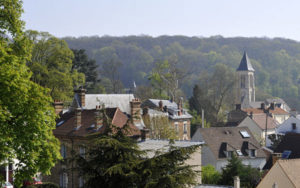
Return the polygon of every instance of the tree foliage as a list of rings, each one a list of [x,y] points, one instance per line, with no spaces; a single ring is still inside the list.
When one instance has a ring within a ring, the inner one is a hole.
[[[32,80],[42,86],[50,89],[50,93],[53,99],[64,100],[70,100],[73,95],[73,89],[78,86],[82,86],[84,84],[85,78],[83,73],[79,73],[76,69],[72,69],[73,65],[72,63],[74,56],[72,50],[70,50],[66,42],[51,35],[45,32],[40,32],[30,30],[25,33],[31,40],[33,43],[32,55],[31,60],[27,63],[29,67],[33,73]]]
[[[48,90],[31,81],[32,74],[26,65],[26,61],[30,59],[31,44],[22,31],[24,23],[20,19],[22,11],[22,3],[18,0],[4,0],[0,2],[0,66],[0,131],[0,162],[4,164],[16,160],[16,164],[17,168],[14,173],[15,185],[19,187],[24,179],[31,179],[37,172],[50,173],[50,169],[60,157],[58,140],[53,136],[52,131],[55,127],[55,114],[52,105],[52,101]]]
[[[202,183],[205,184],[213,184],[217,185],[219,182],[221,178],[221,173],[219,173],[219,172],[215,170],[214,166],[210,165],[207,165],[202,167]]]
[[[226,167],[222,169],[222,176],[220,182],[220,184],[225,185],[233,185],[234,181],[233,179],[235,176],[239,176],[240,178],[242,188],[243,187],[250,188],[254,188],[259,183],[261,175],[261,172],[257,169],[253,168],[250,166],[243,165],[240,159],[235,155],[233,155],[231,159],[228,160],[228,163]]]
[[[85,187],[96,187],[100,185],[104,187],[182,187],[186,187],[195,183],[196,173],[192,170],[192,166],[186,165],[185,166],[184,161],[189,158],[191,153],[195,152],[197,145],[189,148],[179,148],[171,146],[170,147],[169,151],[163,153],[157,152],[155,156],[148,159],[146,151],[141,151],[138,146],[135,140],[125,135],[128,130],[128,126],[121,128],[115,127],[109,123],[104,134],[94,135],[87,152],[85,158],[78,156],[77,161],[79,173],[85,178]]]

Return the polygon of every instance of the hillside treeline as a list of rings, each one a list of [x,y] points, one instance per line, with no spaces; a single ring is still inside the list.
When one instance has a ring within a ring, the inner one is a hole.
[[[273,39],[265,38],[244,38],[240,37],[232,38],[224,38],[220,36],[206,38],[178,36],[162,36],[158,37],[142,36],[114,37],[107,36],[101,37],[94,36],[90,37],[81,37],[77,38],[67,37],[64,39],[72,49],[85,49],[90,59],[95,59],[99,66],[100,78],[105,84],[106,78],[113,75],[115,80],[122,82],[117,84],[122,85],[126,88],[130,88],[134,81],[137,86],[146,85],[150,85],[152,80],[149,80],[153,74],[153,70],[159,68],[156,63],[166,61],[175,62],[172,66],[176,66],[176,69],[181,71],[184,75],[178,78],[178,88],[189,98],[192,94],[194,85],[201,83],[201,78],[204,75],[212,75],[217,64],[223,64],[233,71],[238,67],[244,51],[247,52],[256,71],[255,73],[256,93],[257,100],[261,100],[267,97],[273,96],[280,97],[286,100],[290,106],[300,108],[299,100],[300,98],[300,78],[298,73],[300,72],[300,43],[292,40],[277,38]],[[113,92],[107,89],[106,92]],[[108,69],[108,65],[113,66]]]

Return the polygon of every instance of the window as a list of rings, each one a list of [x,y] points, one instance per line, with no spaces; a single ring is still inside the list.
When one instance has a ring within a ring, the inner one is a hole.
[[[63,143],[61,146],[61,155],[63,158],[64,160],[67,156],[66,151],[66,147]]]
[[[292,123],[292,130],[296,130],[296,123]]]
[[[184,122],[184,134],[187,134],[187,122]]]
[[[249,152],[249,156],[251,157],[255,157],[256,156],[256,152],[255,149],[250,149]]]
[[[236,152],[238,155],[239,156],[243,156],[242,152],[240,150],[236,150]]]
[[[239,131],[243,138],[249,138],[250,137],[249,133],[245,130],[241,130],[243,131]]]
[[[227,151],[227,158],[232,158],[233,154],[233,151]]]
[[[245,74],[244,76],[243,74],[241,77],[241,88],[245,88],[246,78]]]
[[[81,146],[80,145],[79,152],[79,153],[81,157],[85,158],[85,147]]]
[[[175,130],[178,134],[179,131],[178,122],[175,122]]]
[[[67,188],[68,182],[68,177],[67,173],[63,172],[65,173],[61,173],[60,178],[60,187],[63,188]]]

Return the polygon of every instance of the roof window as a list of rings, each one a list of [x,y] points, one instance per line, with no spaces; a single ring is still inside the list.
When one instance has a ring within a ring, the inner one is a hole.
[[[250,138],[250,134],[245,130],[241,130],[243,131],[239,131],[243,138]]]
[[[62,125],[65,121],[63,120],[59,122],[59,124],[58,122],[56,126],[58,127]]]

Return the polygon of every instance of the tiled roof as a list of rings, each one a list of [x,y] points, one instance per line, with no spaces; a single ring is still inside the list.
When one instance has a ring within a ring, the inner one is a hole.
[[[300,184],[300,175],[299,171],[300,167],[300,159],[291,159],[289,160],[278,160],[277,162],[281,168],[285,173],[293,184],[297,186],[297,188]]]
[[[246,153],[246,149],[256,149],[257,153],[256,157],[260,157],[264,158],[265,157],[265,153],[264,152],[260,147],[260,145],[247,127],[212,127],[210,128],[199,128],[196,132],[192,138],[193,141],[204,141],[213,153],[216,158],[219,159],[226,158],[226,156],[224,152],[226,148],[226,147],[231,148],[235,150],[240,150],[243,154],[243,156],[239,156],[245,158],[249,158],[248,154]],[[240,131],[247,131],[250,137],[245,137],[245,138],[242,136]]]
[[[276,115],[288,115],[289,113],[282,109],[283,108],[275,107],[274,109],[270,109],[269,112]],[[253,114],[263,114],[264,112],[264,110],[260,108],[244,108],[246,109],[241,109],[244,111],[248,113],[249,115],[252,111]]]
[[[253,113],[252,118],[256,123],[262,130],[265,130],[266,126],[266,114],[254,114]],[[270,129],[275,129],[277,127],[278,123],[276,120],[269,116],[267,118],[267,128]]]
[[[255,71],[254,68],[253,68],[249,58],[246,52],[245,51],[239,66],[237,70],[238,71],[253,71],[253,72]]]
[[[95,114],[96,110],[94,109],[92,110],[82,110],[81,113],[81,125],[78,129],[74,130],[75,120],[75,112],[73,111],[68,112],[63,114],[61,118],[57,120],[57,126],[55,130],[53,132],[55,136],[76,136],[83,137],[96,132],[100,133],[104,132],[106,126],[102,126],[98,131],[95,127]],[[122,127],[127,123],[128,119],[126,115],[118,108],[106,108],[106,114],[111,120],[113,125],[117,126],[118,127]],[[133,125],[130,124],[131,132],[127,135],[131,136],[140,134],[139,130]]]

